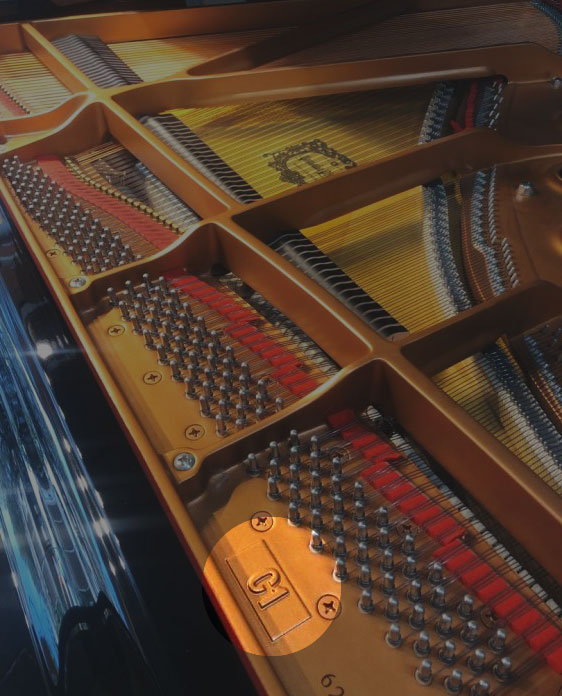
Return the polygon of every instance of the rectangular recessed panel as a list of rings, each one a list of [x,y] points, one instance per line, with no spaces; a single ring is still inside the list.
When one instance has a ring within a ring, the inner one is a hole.
[[[0,55],[0,119],[6,119],[38,113],[52,109],[58,106],[70,96],[70,92],[33,54],[26,52]]]
[[[259,29],[255,30],[218,34],[211,34],[120,42],[108,44],[112,51],[123,61],[144,81],[159,80],[222,54],[268,38],[279,33],[282,29]]]
[[[261,624],[271,640],[277,640],[310,619],[311,615],[286,574],[273,554],[266,541],[262,539],[249,547],[243,549],[226,559],[227,563]]]
[[[558,431],[529,388],[520,367],[505,343],[500,342],[448,368],[433,377],[434,382],[490,433],[558,493],[562,494],[562,434]]]
[[[427,86],[263,103],[179,109],[140,119],[173,149],[237,199],[246,202],[273,195],[406,149],[417,144],[434,88]]]

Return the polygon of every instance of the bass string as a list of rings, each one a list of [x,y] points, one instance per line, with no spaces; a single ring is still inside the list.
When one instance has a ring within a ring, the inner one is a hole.
[[[430,85],[399,90],[388,90],[256,104],[248,104],[203,108],[177,109],[169,112],[191,130],[228,165],[264,197],[285,191],[292,186],[320,179],[335,172],[386,156],[415,145],[434,86]]]
[[[524,43],[536,43],[555,53],[558,48],[558,34],[555,24],[543,13],[528,2],[516,2],[473,7],[469,7],[410,13],[387,19],[269,63],[268,67],[317,65],[323,62],[336,62],[372,59],[437,51],[471,49],[505,44]]]
[[[282,29],[259,29],[255,30],[218,34],[211,34],[109,43],[109,48],[136,72],[143,81],[158,80],[227,52],[244,47],[250,44],[267,39],[279,33]]]
[[[545,450],[534,429],[528,424],[533,422],[533,415],[522,411],[523,406],[506,393],[505,386],[497,376],[487,368],[485,355],[477,354],[462,361],[433,377],[434,382],[470,415],[556,491],[562,494],[562,472],[559,465]],[[526,389],[522,375],[514,369],[513,376],[520,381],[519,388]],[[557,453],[562,457],[562,442],[559,437]],[[528,396],[541,412],[540,407],[530,392]],[[506,354],[506,349],[498,345],[499,350]]]
[[[32,53],[0,54],[0,85],[30,113],[36,113],[57,107],[72,94]]]

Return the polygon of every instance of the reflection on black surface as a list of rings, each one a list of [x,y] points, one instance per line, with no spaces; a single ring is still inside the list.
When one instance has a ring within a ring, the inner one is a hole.
[[[233,648],[212,626],[201,596],[201,587],[163,513],[82,357],[69,334],[21,242],[7,225],[0,233],[0,269],[28,336],[38,348],[41,366],[79,450],[93,488],[101,495],[105,517],[123,558],[135,582],[149,617],[148,623],[143,611],[133,610],[125,600],[125,613],[140,642],[124,640],[115,618],[120,615],[105,605],[101,619],[97,614],[99,601],[93,606],[64,613],[61,622],[62,639],[59,658],[64,664],[62,688],[73,694],[113,693],[98,672],[107,672],[116,684],[121,680],[119,694],[190,694],[232,692],[232,685],[236,683],[236,692],[250,696],[254,692]],[[3,606],[0,620],[0,641],[4,644],[13,631],[13,649],[8,656],[0,650],[0,695],[37,696],[44,693],[30,647],[29,635],[24,637],[21,609],[16,606],[12,590],[9,614]],[[159,686],[147,679],[138,680],[131,672],[145,672],[137,665],[141,649]],[[116,659],[117,651],[107,651],[103,644],[113,645],[121,640],[128,659]],[[209,654],[221,670],[209,670]],[[149,684],[152,691],[134,691]],[[10,629],[3,620],[9,616]],[[86,691],[90,686],[100,691]]]

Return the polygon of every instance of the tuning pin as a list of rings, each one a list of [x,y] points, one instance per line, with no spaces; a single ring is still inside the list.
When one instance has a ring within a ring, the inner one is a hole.
[[[389,572],[393,571],[394,567],[394,554],[390,548],[385,548],[382,553],[381,564],[381,569],[384,571]]]
[[[250,382],[251,380],[251,373],[249,365],[247,362],[244,362],[240,363],[240,377],[244,377],[245,381]]]
[[[451,640],[446,640],[439,652],[439,658],[444,662],[448,664],[453,662],[456,658],[456,648],[455,643]]]
[[[422,587],[421,583],[418,579],[414,579],[409,582],[407,593],[407,600],[413,603],[417,603],[421,601],[422,593]]]
[[[368,587],[362,591],[358,606],[361,612],[366,613],[372,613],[374,609],[374,603],[372,597],[372,592]]]
[[[366,588],[371,588],[372,584],[372,580],[370,567],[366,562],[360,566],[360,574],[358,582],[361,587]]]
[[[366,521],[361,521],[357,523],[356,532],[356,538],[358,543],[368,543],[368,527]]]
[[[342,495],[338,494],[332,494],[333,508],[333,514],[343,516],[344,512],[344,503]]]
[[[322,553],[324,545],[323,541],[320,535],[316,530],[312,529],[311,532],[311,538],[309,546],[310,550],[316,553]]]
[[[342,462],[341,457],[338,456],[334,456],[331,461],[332,467],[332,474],[335,475],[339,476],[341,479],[342,469]]]
[[[209,402],[213,401],[213,384],[210,380],[205,380],[202,384],[202,386],[205,397],[208,401]]]
[[[295,447],[300,448],[300,437],[297,429],[292,429],[289,434],[289,442],[291,447]]]
[[[419,604],[415,604],[412,608],[409,618],[409,623],[412,628],[416,630],[420,630],[424,628],[425,622],[425,611],[423,605]]]
[[[128,305],[124,300],[120,300],[118,303],[119,310],[123,321],[129,321],[131,320],[131,316]]]
[[[403,575],[407,578],[411,578],[415,577],[417,573],[416,560],[413,556],[408,556],[404,561],[402,569]]]
[[[297,526],[301,524],[302,519],[300,514],[298,502],[291,500],[289,504],[289,520],[292,525]]]
[[[402,552],[406,555],[413,555],[415,552],[415,537],[409,533],[405,535],[401,548]]]
[[[356,500],[354,503],[354,520],[358,522],[365,520],[365,504],[363,500]]]
[[[289,478],[291,482],[296,484],[300,484],[300,482],[299,467],[295,464],[293,463],[289,465]]]
[[[336,557],[347,558],[347,550],[344,536],[337,536],[335,540],[335,550],[334,552]]]
[[[185,394],[186,398],[193,399],[197,398],[196,384],[192,377],[185,377],[184,380],[185,390]]]
[[[493,636],[489,639],[489,646],[492,651],[498,654],[502,652],[505,648],[507,636],[505,629],[498,628]]]
[[[368,547],[367,543],[363,542],[359,542],[357,550],[357,555],[356,559],[359,564],[363,564],[368,562],[369,555],[368,551]]]
[[[459,604],[457,608],[457,612],[460,618],[466,620],[470,619],[473,613],[474,604],[474,600],[472,596],[466,593],[463,598]]]
[[[333,531],[334,535],[343,535],[344,533],[343,517],[340,515],[333,515],[332,521],[333,523]]]
[[[467,644],[471,644],[476,642],[478,638],[478,625],[475,621],[471,620],[466,623],[466,624],[461,631],[460,635],[462,640]]]
[[[431,685],[433,677],[432,672],[432,665],[431,660],[427,659],[423,659],[418,667],[415,672],[415,678],[421,685],[426,686]]]
[[[143,331],[142,331],[145,347],[150,350],[156,350],[157,346],[154,342],[152,335],[147,329],[143,329]]]
[[[298,468],[302,467],[301,466],[300,452],[299,447],[295,446],[291,446],[289,450],[289,462],[294,465]]]
[[[317,489],[322,492],[322,488],[323,490],[321,473],[318,471],[312,471],[310,475],[310,486],[311,490],[313,489]]]
[[[331,476],[331,492],[333,496],[337,494],[342,495],[342,486],[341,475],[335,474]]]
[[[316,452],[311,452],[309,458],[310,465],[309,467],[311,472],[320,472],[320,454]]]
[[[323,523],[321,511],[321,508],[316,507],[311,510],[312,514],[311,527],[319,532],[323,527]]]
[[[385,506],[380,506],[376,513],[376,525],[379,527],[387,527],[389,523],[388,508]]]
[[[377,539],[377,543],[380,548],[387,548],[390,544],[390,535],[388,527],[381,527]]]
[[[200,408],[200,412],[202,416],[207,417],[211,417],[211,412],[209,403],[208,399],[204,394],[199,397]]]
[[[494,665],[492,670],[494,675],[499,681],[504,682],[509,680],[511,676],[512,664],[512,660],[506,656],[502,657],[500,661]]]
[[[256,420],[259,421],[263,420],[266,416],[266,411],[262,406],[258,406],[255,410],[255,412]]]
[[[310,504],[311,508],[321,508],[322,504],[321,492],[321,488],[318,486],[312,486],[310,492]]]
[[[463,687],[462,672],[458,669],[454,669],[449,676],[446,677],[444,683],[446,690],[449,694],[456,694],[460,693]]]
[[[402,642],[402,637],[399,625],[395,623],[392,623],[385,637],[387,643],[390,647],[397,648],[401,646]]]
[[[276,397],[274,404],[275,410],[277,412],[281,412],[284,408],[284,400],[283,398],[279,396],[280,397]]]
[[[290,501],[299,504],[301,503],[300,486],[296,483],[290,483],[289,489],[290,497]]]
[[[439,618],[436,625],[436,630],[439,635],[444,637],[450,634],[452,629],[452,619],[450,615],[446,613],[442,613]]]
[[[428,581],[433,585],[437,585],[443,582],[443,568],[442,564],[438,562],[433,562],[429,568],[428,573]]]
[[[261,474],[260,469],[256,455],[254,453],[250,453],[247,457],[248,464],[247,467],[247,472],[250,477],[257,477]]]
[[[270,476],[267,481],[267,497],[272,500],[280,500],[281,496],[278,485],[276,479]]]
[[[215,417],[216,423],[216,433],[218,437],[225,437],[227,434],[227,425],[225,419],[222,414],[218,413]]]
[[[184,380],[183,379],[180,368],[176,360],[171,360],[170,363],[169,362],[172,372],[172,378],[176,381],[180,382]]]
[[[275,441],[271,441],[269,445],[270,450],[272,458],[276,458],[279,462],[280,458],[280,451],[278,443]]]
[[[477,647],[472,654],[468,657],[467,664],[469,668],[473,673],[478,674],[484,671],[485,666],[486,656],[485,651]]]
[[[388,596],[395,593],[395,575],[391,572],[386,572],[383,576],[383,581],[382,588],[383,594]]]
[[[118,299],[117,294],[114,288],[113,287],[109,287],[106,291],[110,305],[114,306],[118,306]]]
[[[445,599],[446,595],[445,590],[442,586],[438,586],[434,588],[431,597],[431,605],[437,609],[441,609],[445,607],[446,603]]]
[[[354,489],[353,496],[354,501],[364,501],[365,499],[363,482],[360,480],[356,480],[354,485]]]
[[[488,696],[490,692],[490,683],[485,679],[480,679],[477,683],[473,685],[470,692],[470,696]]]
[[[335,567],[333,576],[335,580],[339,582],[343,582],[347,580],[349,576],[348,573],[345,558],[341,557],[336,557]]]
[[[431,651],[430,638],[429,634],[425,631],[421,631],[416,639],[413,644],[413,650],[416,656],[420,657],[424,657],[430,654]]]
[[[310,455],[314,454],[319,455],[320,453],[319,439],[318,436],[314,435],[310,438],[309,446],[310,444]]]
[[[269,397],[267,389],[267,380],[262,378],[263,379],[258,380],[257,385],[257,391],[259,395],[261,395],[264,400],[264,401],[268,401]]]
[[[391,595],[388,599],[386,604],[385,611],[385,616],[388,620],[393,621],[398,620],[400,616],[399,601],[396,595]]]

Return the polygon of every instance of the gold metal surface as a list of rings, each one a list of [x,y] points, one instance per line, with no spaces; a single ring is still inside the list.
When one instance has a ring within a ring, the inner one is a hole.
[[[502,39],[467,44],[408,55],[398,49],[392,57],[354,56],[342,63],[299,66],[298,50],[313,51],[341,35],[344,43],[365,25],[403,27],[408,11],[453,13],[463,2],[435,0],[408,3],[330,2],[292,0],[251,6],[68,18],[2,27],[3,54],[28,52],[72,97],[46,114],[0,120],[0,161],[17,154],[23,163],[45,155],[76,156],[111,139],[135,157],[202,218],[200,223],[180,234],[169,246],[131,264],[86,276],[23,209],[12,186],[0,180],[0,194],[75,336],[227,628],[264,694],[291,696],[361,694],[375,687],[383,694],[445,694],[441,677],[424,687],[412,677],[419,662],[409,647],[393,651],[383,640],[389,623],[380,612],[366,616],[357,611],[357,585],[333,581],[333,557],[309,552],[309,530],[288,525],[286,504],[266,498],[263,480],[248,477],[242,461],[292,430],[316,427],[343,407],[359,411],[373,403],[397,422],[560,583],[562,579],[562,507],[559,496],[516,455],[438,387],[431,378],[500,340],[516,345],[521,336],[560,317],[562,310],[560,212],[562,152],[558,103],[562,58],[553,51],[550,33],[540,47],[535,34],[518,44]],[[184,392],[108,300],[107,288],[141,284],[144,272],[155,278],[180,268],[204,277],[217,264],[229,269],[295,323],[337,364],[339,370],[286,408],[223,439]],[[418,260],[423,250],[421,187],[439,178],[458,183],[452,197],[457,203],[471,186],[475,172],[496,167],[502,229],[518,264],[520,283],[496,296],[487,291],[475,250],[465,249],[466,270],[478,303],[458,314],[444,314],[431,283],[431,270]],[[329,293],[267,246],[281,231],[297,229],[311,239],[404,324],[410,332],[385,341]],[[432,83],[441,79],[468,80],[495,75],[507,76],[499,130],[472,128],[420,145],[416,140]],[[346,124],[329,122],[330,112],[314,105],[351,105],[349,118],[357,117],[356,104],[365,101],[364,133],[354,141],[353,167],[335,167],[294,187],[279,179],[264,154],[313,139],[319,128],[338,152],[348,146]],[[138,122],[138,116],[180,109],[179,116],[266,198],[243,205]],[[100,89],[51,43],[70,33],[98,35],[153,83]],[[499,694],[558,696],[562,681],[554,671],[543,666]],[[180,44],[186,55],[147,69],[130,56],[131,42],[146,42],[153,46]],[[385,89],[402,101],[397,115],[408,122],[407,137],[392,141],[396,119],[383,109]],[[281,128],[301,103],[316,111],[307,128]],[[258,138],[255,132],[259,113],[275,116],[270,133]],[[192,453],[196,465],[182,472],[173,466],[175,456]],[[380,104],[382,131],[367,113],[374,103]],[[521,196],[520,183],[532,182],[535,195]],[[507,14],[522,3],[501,3],[502,17]],[[497,3],[482,2],[492,16]],[[238,140],[239,129],[247,129],[247,140]],[[290,66],[267,67],[277,59]],[[412,100],[405,89],[424,97]]]

